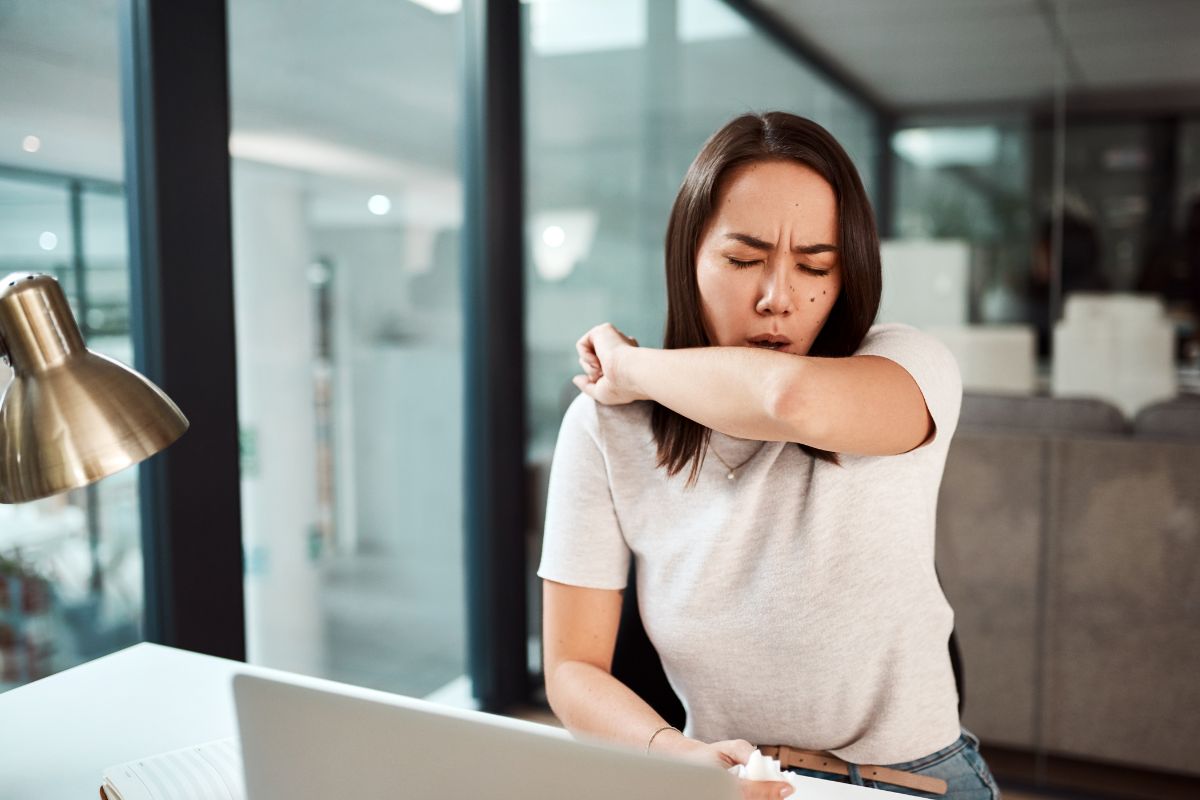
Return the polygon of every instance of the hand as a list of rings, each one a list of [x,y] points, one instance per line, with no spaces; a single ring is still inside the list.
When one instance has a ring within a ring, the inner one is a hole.
[[[727,740],[707,744],[697,740],[680,737],[672,737],[673,741],[664,742],[663,754],[672,755],[696,763],[717,766],[727,769],[738,764],[746,764],[755,747],[746,740]],[[794,791],[792,786],[786,782],[739,779],[739,785],[743,800],[774,800],[790,796]]]
[[[639,346],[636,339],[626,336],[608,322],[590,329],[576,344],[580,364],[585,374],[574,377],[573,382],[580,390],[600,403],[607,405],[623,404],[649,398],[636,391],[620,373],[619,364],[622,354],[630,348]]]
[[[743,800],[775,800],[788,797],[794,792],[794,788],[786,782],[752,780],[739,778],[739,786]]]

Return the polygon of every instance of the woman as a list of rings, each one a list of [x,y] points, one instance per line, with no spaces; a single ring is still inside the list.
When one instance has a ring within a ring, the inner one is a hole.
[[[848,155],[823,128],[797,116],[777,112],[738,117],[712,136],[688,170],[669,219],[665,250],[669,304],[664,349],[643,348],[608,324],[591,329],[579,342],[582,393],[564,416],[551,473],[543,551],[545,672],[549,702],[568,730],[724,767],[746,762],[755,745],[826,754],[807,765],[844,770],[842,779],[903,793],[966,800],[999,796],[973,737],[961,729],[947,643],[953,616],[933,572],[936,494],[961,403],[961,381],[953,356],[935,340],[906,325],[871,326],[880,298],[879,245],[868,200]],[[640,612],[669,679],[688,712],[686,731],[678,732],[609,672],[630,557],[636,558]],[[742,782],[744,797],[784,797],[791,791],[785,782]]]

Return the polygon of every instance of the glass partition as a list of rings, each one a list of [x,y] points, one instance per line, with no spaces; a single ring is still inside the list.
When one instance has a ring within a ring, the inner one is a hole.
[[[1132,21],[1132,3],[1105,6],[1060,0],[1042,8],[1053,51],[1053,75],[1043,75],[1045,90],[987,113],[955,110],[902,117],[890,141],[894,162],[894,227],[884,245],[884,318],[917,324],[942,339],[957,356],[967,392],[943,481],[938,509],[938,567],[955,612],[967,686],[964,723],[991,745],[1037,755],[1034,782],[1047,782],[1047,759],[1062,756],[1184,773],[1195,771],[1177,742],[1195,738],[1195,719],[1157,698],[1190,692],[1190,675],[1178,665],[1196,661],[1195,589],[1182,564],[1195,563],[1200,500],[1192,477],[1200,443],[1200,201],[1200,139],[1191,100],[1182,94],[1124,92],[1091,87],[1079,74],[1134,63],[1164,63],[1143,50],[1149,36],[1110,58],[1084,52]],[[920,294],[895,291],[908,280],[921,286]]]
[[[549,463],[562,415],[577,391],[569,379],[579,371],[573,343],[591,326],[607,320],[649,346],[660,346],[666,311],[663,241],[668,213],[686,169],[706,139],[728,120],[748,110],[785,110],[813,118],[830,129],[851,153],[868,188],[875,186],[877,123],[872,111],[766,37],[730,7],[716,0],[682,0],[678,2],[564,0],[524,5],[526,128],[527,268],[526,277],[530,444],[528,452],[533,486],[528,541],[530,588],[531,669],[539,670],[540,592],[532,576],[540,551],[544,491]]]
[[[459,274],[462,185],[458,157],[461,95],[456,76],[461,24],[459,13],[436,13],[436,4],[359,0],[334,6],[234,0],[229,5],[233,225],[248,658],[256,663],[412,695],[424,695],[455,681],[465,672],[462,504],[462,329]]]
[[[44,272],[55,276],[63,287],[89,348],[132,364],[128,323],[129,289],[125,203],[119,180],[122,171],[116,16],[113,7],[71,0],[52,4],[24,2],[6,4],[0,32],[0,166],[0,276],[15,271]],[[87,488],[20,505],[0,507],[0,692],[141,641],[143,594],[137,471],[134,467]],[[0,385],[7,384],[11,372],[0,363]]]

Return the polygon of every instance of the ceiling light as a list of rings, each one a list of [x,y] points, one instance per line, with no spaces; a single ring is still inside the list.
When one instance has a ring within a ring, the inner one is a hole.
[[[390,199],[386,196],[377,194],[372,196],[368,202],[368,210],[373,214],[380,216],[385,215],[390,211],[391,207]]]
[[[455,13],[461,10],[462,0],[412,0],[410,1],[429,10],[437,14],[448,14]]]
[[[533,261],[537,274],[546,281],[561,281],[571,274],[578,262],[587,258],[590,253],[598,224],[599,214],[594,210],[585,208],[549,210],[532,214],[527,228],[533,247]]]
[[[53,232],[45,231],[39,235],[39,246],[46,251],[53,251],[56,247],[58,242],[58,238]]]
[[[40,149],[41,143],[39,137],[32,135],[27,135],[22,142],[22,148],[25,152],[34,153]]]
[[[529,42],[534,53],[541,56],[588,53],[646,47],[647,38],[647,0],[573,0],[573,2],[539,2],[529,6]]]
[[[995,127],[944,127],[912,128],[899,131],[893,136],[892,147],[895,152],[910,163],[919,167],[936,168],[955,166],[981,167],[994,164],[999,157],[1000,145],[1000,133]]]

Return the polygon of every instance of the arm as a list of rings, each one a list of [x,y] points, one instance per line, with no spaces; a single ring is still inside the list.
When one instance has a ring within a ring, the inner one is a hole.
[[[885,455],[907,452],[927,441],[935,429],[922,392],[906,369],[880,356],[833,358],[808,357],[742,347],[714,347],[668,350],[637,347],[610,326],[599,326],[580,339],[581,363],[588,374],[575,378],[576,385],[603,404],[651,399],[705,426],[739,438],[797,442],[833,452]]]
[[[610,674],[622,602],[622,591],[578,587],[545,580],[543,592],[544,669],[547,698],[555,714],[573,734],[585,734],[637,748],[645,748],[653,732],[667,725],[664,719],[631,690]],[[669,729],[654,737],[653,752],[720,767],[746,762],[754,747],[742,740],[706,744]],[[741,781],[743,800],[783,798],[792,791],[786,783]]]
[[[668,723],[637,695],[610,674],[622,602],[622,591],[577,587],[546,580],[543,587],[544,618],[543,622],[544,668],[547,696],[552,709],[568,730],[644,749],[652,733]],[[683,738],[672,730],[655,736],[655,751],[668,749],[669,740]]]

